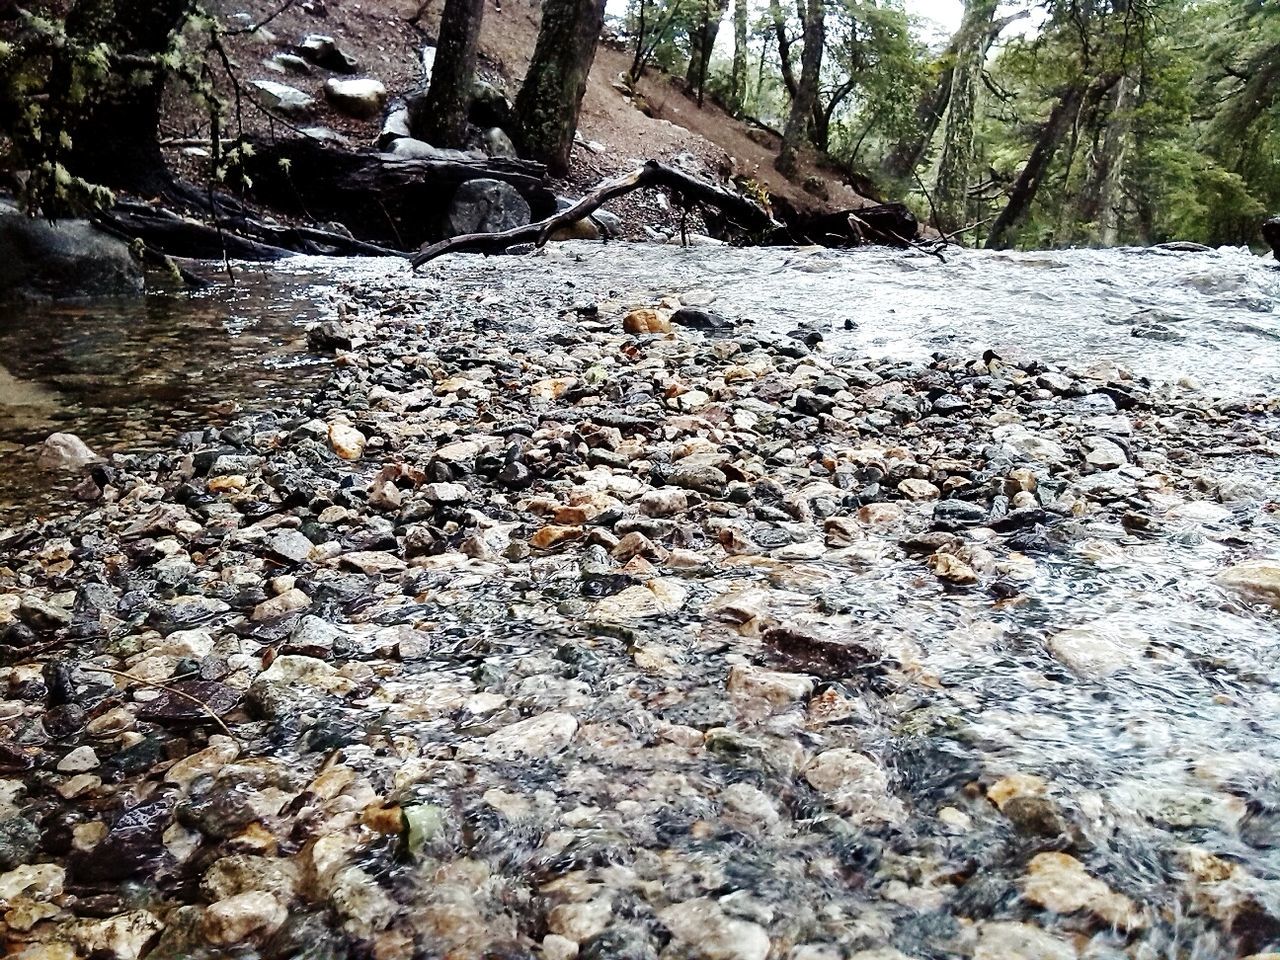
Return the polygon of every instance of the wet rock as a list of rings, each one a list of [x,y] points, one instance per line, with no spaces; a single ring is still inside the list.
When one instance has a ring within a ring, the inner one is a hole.
[[[629,334],[666,334],[671,332],[671,320],[663,311],[647,308],[641,308],[629,312],[623,319],[623,331]]]
[[[518,158],[518,150],[509,135],[499,127],[491,127],[484,132],[484,142],[486,153],[490,156],[496,158]]]
[[[181,724],[210,722],[212,717],[223,717],[232,711],[241,701],[241,691],[224,683],[206,680],[182,680],[170,684],[155,697],[138,706],[137,715],[140,719],[171,724]]]
[[[23,865],[0,875],[0,901],[12,902],[20,896],[40,901],[54,898],[62,894],[65,875],[65,869],[55,864],[41,863],[43,864]]]
[[[657,918],[669,931],[676,945],[690,955],[712,960],[766,960],[770,951],[771,943],[767,932],[757,924],[727,916],[714,900],[701,898],[672,905],[658,912]]]
[[[963,500],[949,499],[935,503],[933,510],[933,521],[936,528],[946,531],[952,531],[980,525],[987,520],[987,511],[980,505]]]
[[[890,795],[887,776],[875,761],[854,749],[838,748],[818,754],[804,770],[804,778],[817,792],[838,809],[861,823],[896,823],[902,820],[904,813],[900,803]]]
[[[811,678],[802,675],[779,672],[744,664],[737,664],[730,668],[727,687],[730,693],[750,698],[761,698],[776,707],[783,707],[808,697],[812,694],[814,684]]]
[[[367,78],[344,80],[329,78],[325,82],[323,87],[325,98],[332,107],[339,112],[358,119],[370,119],[381,114],[387,98],[387,90],[381,82],[375,79]]]
[[[271,621],[305,610],[310,606],[311,600],[304,592],[295,587],[259,603],[252,612],[251,619],[256,622]]]
[[[1113,891],[1104,883],[1088,874],[1081,862],[1066,854],[1050,852],[1038,854],[1032,858],[1022,884],[1023,896],[1031,902],[1060,914],[1067,914],[1082,911],[1092,914],[1108,926],[1123,929],[1132,929],[1144,925],[1136,906],[1130,899]]]
[[[479,233],[495,233],[527,225],[532,217],[528,204],[516,189],[506,182],[490,179],[476,179],[464,182],[456,191],[447,218],[447,231],[450,236]]]
[[[0,870],[11,870],[18,866],[29,863],[40,840],[40,830],[29,820],[20,816],[10,816],[0,821]]]
[[[693,307],[681,307],[670,316],[670,322],[675,325],[703,331],[731,331],[735,325],[732,320],[712,311]]]
[[[1017,922],[1003,921],[999,922],[985,922],[979,927],[978,940],[973,953],[973,960],[1076,960],[1078,953],[1071,944],[1035,927]]]
[[[1266,560],[1256,560],[1239,564],[1229,568],[1217,575],[1216,581],[1219,585],[1249,601],[1264,603],[1280,609],[1280,563]]]
[[[1135,665],[1143,659],[1150,641],[1142,631],[1109,621],[1099,621],[1091,624],[1058,632],[1049,639],[1048,646],[1051,653],[1075,672],[1086,677],[1105,678],[1122,669]]]
[[[578,730],[578,722],[571,714],[560,712],[551,712],[513,723],[491,734],[482,741],[460,745],[456,754],[461,758],[488,756],[515,758],[519,756],[532,758],[543,757],[562,749],[572,741]]]
[[[145,910],[139,910],[102,920],[82,923],[75,928],[73,934],[76,945],[83,954],[119,960],[137,960],[163,929],[163,924],[154,914]]]
[[[329,424],[328,431],[329,442],[333,450],[341,459],[351,461],[359,460],[363,455],[367,442],[365,435],[361,432],[348,424],[337,422]]]
[[[137,296],[143,292],[144,282],[141,266],[133,257],[127,244],[96,229],[89,222],[80,220],[61,220],[51,223],[44,219],[28,217],[11,205],[0,202],[0,300],[67,299],[107,296]]]
[[[234,895],[210,905],[204,913],[203,932],[209,943],[220,946],[234,946],[260,940],[272,934],[283,925],[288,915],[286,907],[272,894],[256,890]]]
[[[53,433],[43,442],[36,464],[43,469],[51,471],[78,471],[100,459],[80,438],[73,434],[65,433]]]
[[[675,580],[653,579],[644,584],[631,587],[598,602],[594,609],[594,616],[603,621],[629,621],[674,613],[684,605],[689,592]]]
[[[1122,447],[1112,441],[1101,438],[1092,438],[1084,442],[1085,454],[1085,460],[1088,465],[1099,470],[1114,470],[1126,465],[1129,461],[1127,455]]]

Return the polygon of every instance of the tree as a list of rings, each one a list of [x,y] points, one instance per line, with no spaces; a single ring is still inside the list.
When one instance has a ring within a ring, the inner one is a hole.
[[[818,99],[825,40],[825,12],[822,0],[797,0],[797,9],[802,26],[804,43],[801,55],[801,73],[795,85],[790,108],[784,129],[781,149],[774,166],[787,177],[794,176],[797,166],[796,152],[810,128]]]
[[[730,88],[730,108],[735,114],[741,112],[746,102],[748,43],[748,23],[749,19],[748,0],[734,0],[734,50]]]
[[[686,73],[686,89],[697,94],[700,107],[702,103],[710,61],[721,21],[728,9],[729,0],[695,0],[697,11],[695,22],[689,32],[690,58]]]
[[[486,0],[446,0],[443,10],[435,60],[426,100],[414,101],[411,107],[410,125],[416,137],[441,147],[456,148],[464,146],[467,136],[467,121],[473,86],[478,41]]]
[[[83,209],[99,205],[107,199],[100,187],[130,189],[147,195],[161,192],[171,185],[159,144],[160,107],[165,80],[182,69],[195,80],[195,69],[181,60],[175,39],[182,28],[199,14],[191,0],[78,0],[62,13],[50,4],[17,9],[0,62],[0,127],[9,135],[9,162],[29,170],[28,200],[51,214],[69,207]]]
[[[553,175],[561,176],[567,173],[582,101],[604,18],[604,0],[544,0],[541,23],[533,57],[515,104],[519,140],[525,155],[545,163]]]
[[[968,195],[974,150],[974,121],[977,87],[988,47],[988,38],[999,0],[966,0],[964,17],[955,44],[956,51],[942,149],[936,177],[933,197],[937,220],[935,227],[944,233],[953,233],[966,224],[968,210]]]

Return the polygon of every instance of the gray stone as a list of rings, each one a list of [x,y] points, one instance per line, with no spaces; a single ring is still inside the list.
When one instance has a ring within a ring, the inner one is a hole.
[[[434,147],[430,143],[406,136],[392,140],[386,152],[403,159],[412,159],[454,161],[478,160],[482,155],[476,152]]]
[[[499,127],[493,127],[485,131],[484,136],[485,149],[489,156],[499,158],[518,158],[518,152],[514,143],[505,131]]]
[[[77,471],[88,465],[101,459],[76,435],[68,433],[54,433],[49,436],[41,447],[36,464],[43,469],[53,471]]]
[[[126,243],[99,231],[85,220],[50,221],[27,217],[11,205],[0,203],[0,302],[7,299],[30,300],[111,296],[135,296],[144,292],[143,272]]]
[[[609,239],[622,238],[624,231],[623,221],[616,215],[606,210],[598,209],[589,217],[600,228],[603,235]]]
[[[477,179],[463,183],[456,192],[447,218],[447,231],[450,236],[477,233],[495,233],[526,225],[530,222],[531,214],[528,204],[515,188],[504,182],[491,179]]]
[[[259,102],[267,109],[289,117],[303,117],[309,115],[317,105],[315,99],[297,88],[271,80],[251,80],[249,84],[257,93]]]
[[[335,78],[330,78],[325,81],[323,89],[327,102],[337,111],[351,117],[359,119],[371,119],[381,113],[387,99],[387,90],[380,81],[370,78],[343,80]]]
[[[408,108],[401,103],[396,103],[386,115],[377,142],[379,149],[387,149],[398,139],[410,137],[409,114]]]
[[[358,61],[339,47],[335,39],[326,35],[313,34],[305,37],[296,50],[302,58],[315,65],[334,72],[348,74],[355,73],[358,68]]]

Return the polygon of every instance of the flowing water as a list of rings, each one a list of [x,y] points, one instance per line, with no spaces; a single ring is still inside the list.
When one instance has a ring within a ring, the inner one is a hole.
[[[1079,832],[1074,849],[1089,851],[1089,868],[1141,906],[1149,929],[1128,937],[1098,933],[1088,956],[1203,960],[1231,956],[1231,947],[1198,924],[1167,919],[1200,910],[1172,879],[1188,871],[1176,851],[1194,847],[1243,865],[1250,878],[1240,886],[1280,916],[1280,621],[1225,597],[1211,579],[1227,563],[1245,556],[1280,557],[1280,523],[1273,508],[1280,461],[1263,456],[1221,463],[1217,476],[1247,493],[1173,511],[1158,537],[1093,523],[1082,546],[1046,555],[1014,601],[993,604],[989,596],[921,587],[919,570],[886,555],[869,556],[856,575],[833,569],[821,600],[855,635],[889,642],[934,680],[931,689],[864,708],[865,748],[883,757],[922,810],[980,774],[1017,772],[1042,776]],[[576,303],[672,294],[782,332],[801,325],[824,330],[827,350],[922,360],[932,354],[1026,356],[1086,364],[1110,359],[1158,382],[1192,378],[1213,394],[1243,396],[1280,393],[1280,268],[1241,249],[1192,254],[1150,249],[1023,254],[949,253],[948,262],[890,251],[750,250],[571,244],[535,257],[449,259],[431,266],[424,281],[480,298],[518,287],[566,310]],[[0,440],[9,443],[0,495],[25,509],[49,503],[25,488],[50,482],[30,468],[31,446],[56,424],[104,450],[157,444],[235,401],[252,408],[311,389],[321,371],[305,353],[301,324],[328,312],[330,285],[339,281],[393,282],[407,267],[391,261],[333,262],[300,259],[267,276],[192,298],[160,297],[135,306],[44,309],[9,315],[0,325]],[[1116,668],[1078,676],[1046,652],[1045,636],[1075,628],[1146,653]],[[778,875],[755,880],[755,896],[843,898],[841,879],[804,873],[805,842],[771,845]],[[533,621],[513,624],[474,605],[460,607],[458,630],[516,644],[521,656],[540,653]],[[910,938],[899,928],[892,941],[911,956],[949,956],[956,932],[930,934],[923,923]],[[947,913],[917,875],[903,889],[924,915]],[[975,848],[996,835],[978,830],[971,855],[978,871],[1000,872],[997,852]],[[1005,883],[991,897],[1009,910]]]

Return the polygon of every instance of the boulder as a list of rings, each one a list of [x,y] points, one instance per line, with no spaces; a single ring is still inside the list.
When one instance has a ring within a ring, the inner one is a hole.
[[[386,152],[398,158],[409,159],[433,160],[454,162],[478,159],[480,155],[467,151],[436,147],[424,141],[407,136],[393,139]]]
[[[484,130],[494,127],[506,127],[511,123],[513,116],[512,105],[506,96],[494,85],[477,77],[473,82],[471,103],[469,109],[469,119]]]
[[[501,127],[492,127],[484,132],[484,144],[486,153],[491,157],[500,158],[518,158],[519,154],[514,143],[508,134]]]
[[[49,436],[41,447],[36,464],[43,469],[53,471],[77,471],[100,459],[78,436],[68,433],[54,433]]]
[[[476,233],[495,233],[527,225],[532,220],[529,205],[514,187],[501,181],[490,179],[477,179],[464,182],[456,191],[446,222],[447,233],[451,236]]]
[[[379,149],[386,150],[397,140],[411,136],[409,121],[409,111],[407,106],[398,101],[393,103],[386,115],[376,144]]]
[[[259,102],[267,109],[288,117],[303,117],[309,115],[314,109],[316,102],[314,98],[297,88],[271,80],[253,80],[248,84],[256,91]]]
[[[352,74],[358,70],[358,61],[340,48],[334,38],[326,35],[312,34],[304,38],[297,48],[297,53],[309,63],[337,73]]]
[[[51,223],[47,220],[29,218],[10,205],[0,203],[0,300],[67,299],[103,296],[135,296],[144,292],[143,272],[126,243],[99,231],[88,222],[81,220],[62,220]]]
[[[387,90],[380,81],[370,78],[344,80],[329,78],[324,85],[324,93],[327,101],[334,109],[348,116],[359,119],[370,119],[380,114],[386,102]]]
[[[1262,225],[1261,230],[1263,237],[1270,246],[1276,259],[1280,261],[1280,216],[1274,216],[1267,219]]]

